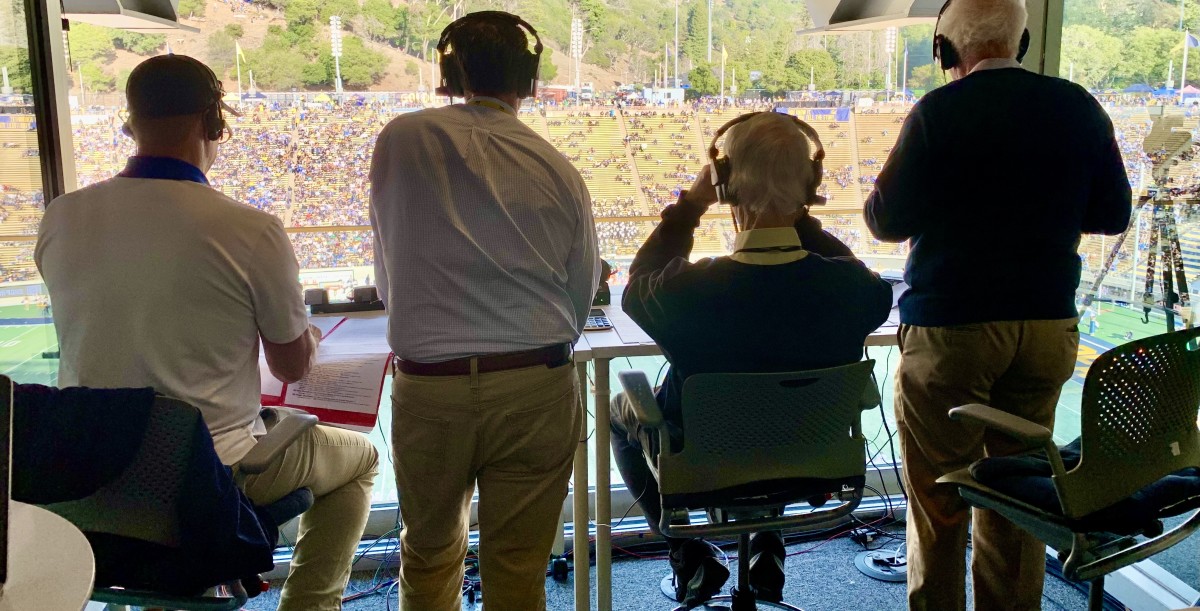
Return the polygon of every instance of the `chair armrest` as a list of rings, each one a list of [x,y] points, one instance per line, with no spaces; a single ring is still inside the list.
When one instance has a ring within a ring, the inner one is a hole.
[[[1004,433],[1023,443],[1027,447],[1043,447],[1050,443],[1052,438],[1052,432],[1047,428],[1014,415],[982,404],[971,404],[950,409],[948,414],[952,420],[965,420],[975,422]]]
[[[241,473],[252,475],[263,473],[273,461],[277,458],[306,431],[314,427],[318,422],[318,417],[299,410],[280,408],[272,408],[279,419],[266,435],[260,438],[254,447],[243,457],[238,466]]]
[[[624,391],[626,399],[629,403],[641,425],[646,428],[657,429],[662,427],[664,422],[662,414],[649,383],[644,372],[636,371],[619,372],[618,377]]]

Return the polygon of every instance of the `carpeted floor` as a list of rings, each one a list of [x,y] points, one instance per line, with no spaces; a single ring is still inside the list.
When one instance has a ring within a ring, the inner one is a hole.
[[[787,567],[788,580],[785,592],[785,600],[808,611],[894,610],[901,611],[905,608],[905,585],[901,583],[884,583],[864,576],[854,566],[854,557],[863,548],[848,539],[836,539],[821,545],[807,543],[790,546]],[[659,582],[669,569],[666,560],[618,560],[613,567],[613,611],[669,610],[674,606],[659,592]],[[1058,579],[1047,576],[1043,602],[1043,611],[1078,611],[1087,607],[1083,593]],[[573,579],[562,583],[547,580],[547,606],[550,611],[573,611]],[[387,598],[385,589],[374,594],[346,603],[344,609],[350,611],[398,609],[394,589]],[[273,590],[251,601],[246,609],[256,611],[275,610],[278,590]],[[374,572],[356,572],[348,592],[360,591],[371,587]],[[464,602],[463,609],[486,609],[486,604],[470,606]],[[592,566],[593,610],[594,604],[595,570]],[[729,585],[735,583],[737,571],[734,567]],[[379,577],[384,580],[394,575],[393,570]]]

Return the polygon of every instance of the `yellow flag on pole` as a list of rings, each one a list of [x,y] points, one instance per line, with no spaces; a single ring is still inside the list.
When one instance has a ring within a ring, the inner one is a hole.
[[[245,56],[241,48],[239,43],[235,40],[235,48],[236,56],[243,61],[245,61]]]
[[[724,44],[722,44],[722,50],[721,52],[722,62],[725,62],[727,59],[727,52],[726,48]]]

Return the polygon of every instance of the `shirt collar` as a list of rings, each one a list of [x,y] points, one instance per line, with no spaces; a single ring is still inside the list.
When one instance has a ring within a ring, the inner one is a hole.
[[[488,96],[477,95],[467,99],[466,104],[471,105],[482,106],[505,112],[516,117],[517,112],[512,106],[502,100]]]
[[[1013,58],[990,58],[978,62],[972,69],[970,74],[977,72],[989,70],[1017,68],[1023,68],[1023,66]]]
[[[159,179],[189,181],[206,185],[210,184],[205,175],[199,168],[179,159],[167,157],[139,156],[135,155],[128,158],[126,167],[117,176],[128,178]]]
[[[792,227],[772,228],[740,231],[735,238],[734,252],[730,258],[740,263],[760,265],[775,265],[793,262],[804,258],[808,253],[802,249],[802,244],[796,230]]]

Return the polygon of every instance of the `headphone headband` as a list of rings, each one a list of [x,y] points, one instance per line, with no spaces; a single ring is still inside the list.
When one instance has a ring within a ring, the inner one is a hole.
[[[821,140],[815,129],[795,115],[779,113],[772,111],[760,111],[741,115],[730,120],[720,127],[715,133],[708,150],[711,168],[711,177],[718,194],[719,201],[725,201],[727,197],[727,190],[730,174],[731,165],[728,158],[720,158],[720,151],[717,145],[720,138],[731,128],[752,118],[769,112],[790,118],[801,133],[816,145],[811,162],[814,170],[813,182],[804,205],[822,205],[826,203],[826,198],[815,193],[823,177],[823,163],[826,153]]]
[[[518,61],[515,68],[520,72],[521,82],[518,92],[520,98],[529,97],[535,95],[541,54],[544,47],[537,30],[530,24],[519,16],[503,11],[488,10],[470,13],[447,25],[441,33],[436,48],[442,73],[441,77],[442,83],[437,89],[438,94],[452,96],[463,96],[468,86],[465,70],[451,45],[451,37],[461,28],[469,24],[494,20],[506,22],[520,29],[533,38],[534,46],[528,57]],[[527,77],[529,82],[525,83]]]

